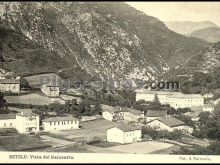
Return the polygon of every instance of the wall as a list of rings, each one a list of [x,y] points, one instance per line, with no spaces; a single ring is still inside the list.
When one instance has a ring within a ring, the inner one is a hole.
[[[104,111],[103,113],[102,111],[102,117],[107,120],[112,121],[113,119],[113,114],[109,113],[111,112]]]
[[[3,92],[7,92],[11,91],[13,93],[19,93],[20,91],[20,84],[1,84],[0,82],[0,90]]]
[[[16,119],[3,119],[5,120],[0,120],[0,128],[16,128]]]
[[[41,123],[43,124],[44,131],[53,132],[61,130],[67,130],[78,129],[79,127],[79,121],[61,121],[59,122],[45,122]]]
[[[124,138],[124,132],[120,130],[119,129],[114,127],[115,128],[108,129],[107,132],[107,141],[110,142],[114,142],[124,144],[125,143]]]
[[[39,125],[40,123],[39,116],[21,116],[17,115],[16,118],[16,129],[17,129],[19,133],[26,133],[35,132],[39,132]]]

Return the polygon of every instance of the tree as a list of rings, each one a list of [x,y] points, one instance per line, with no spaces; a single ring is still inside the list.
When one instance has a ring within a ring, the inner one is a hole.
[[[1,91],[0,94],[0,113],[8,113],[7,107],[7,103],[5,99],[3,94],[2,93]]]

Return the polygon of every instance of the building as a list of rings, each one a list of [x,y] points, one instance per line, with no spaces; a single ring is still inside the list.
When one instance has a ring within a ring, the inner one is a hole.
[[[167,110],[148,110],[146,114],[146,120],[147,122],[160,118],[168,116],[167,115]]]
[[[170,132],[174,131],[175,130],[181,130],[187,133],[191,133],[193,132],[193,128],[189,126],[187,126],[184,122],[177,119],[171,116],[167,116],[169,117],[165,117],[153,120],[147,123],[147,127],[148,126],[155,128],[159,130],[166,130]]]
[[[142,133],[140,128],[135,127],[128,125],[119,125],[119,126],[111,128],[107,130],[107,141],[109,142],[122,143],[120,144],[132,143],[136,142],[141,141]]]
[[[16,115],[16,129],[17,129],[19,133],[34,133],[32,132],[36,133],[39,132],[39,128],[40,122],[39,115],[36,114],[31,112],[22,112]]]
[[[1,92],[6,92],[19,93],[20,91],[20,80],[18,79],[0,79],[0,88]]]
[[[140,120],[145,118],[144,113],[144,111],[141,111],[130,108],[124,107],[118,107],[120,106],[116,107],[115,106],[116,112],[121,112],[117,114],[121,114],[119,115],[122,116],[122,120],[124,120],[130,122],[139,122]]]
[[[42,124],[44,129],[44,131],[49,132],[51,132],[63,130],[68,130],[79,129],[79,120],[75,118],[69,116],[66,116],[62,117],[53,117],[42,120]]]
[[[169,96],[168,101],[168,102],[170,105],[172,107],[176,109],[181,108],[189,108],[195,106],[204,106],[204,97],[202,95],[196,94],[183,94],[181,95],[175,95]]]
[[[212,112],[214,110],[215,106],[214,104],[204,104],[203,109],[203,111],[210,112]]]
[[[157,95],[158,99],[161,104],[168,104],[172,107],[176,109],[181,108],[189,108],[193,106],[203,106],[204,104],[204,98],[202,95],[196,94],[183,94],[179,92],[160,91],[139,90],[138,90],[136,92],[136,101],[142,100],[149,101],[153,101],[156,95]]]
[[[101,107],[102,105],[102,117],[107,120],[112,121],[123,120],[123,113],[120,109],[116,109],[116,108],[111,106],[102,104]]]
[[[59,97],[59,94],[60,90],[59,86],[55,85],[49,85],[43,84],[41,87],[41,91],[49,97]]]
[[[0,128],[16,128],[16,114],[0,114]]]
[[[145,118],[144,113],[143,111],[139,111],[131,108],[123,107],[114,107],[106,105],[102,105],[102,111],[103,109],[102,115],[104,119],[111,121],[115,121],[124,120],[130,122],[136,122],[140,121],[140,120]]]
[[[27,134],[31,133],[35,133],[39,132],[39,117],[38,115],[31,112],[20,112],[22,113],[12,114],[1,114],[0,117],[0,128],[15,128],[19,133],[23,133]]]

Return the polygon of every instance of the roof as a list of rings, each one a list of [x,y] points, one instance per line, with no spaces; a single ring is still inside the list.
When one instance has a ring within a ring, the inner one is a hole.
[[[204,98],[202,95],[198,94],[179,94],[177,95],[173,95],[169,96],[169,98],[173,98],[184,99],[189,99],[200,98]]]
[[[210,104],[204,104],[204,108],[214,108],[215,106],[216,105]]]
[[[118,110],[114,107],[107,105],[101,104],[103,112],[104,111],[106,111],[110,113],[113,113]],[[120,111],[119,109],[118,111]]]
[[[163,117],[167,116],[167,110],[148,110],[146,114],[147,117]]]
[[[112,128],[117,128],[123,131],[123,132],[127,132],[137,130],[142,130],[140,128],[129,125],[122,124],[124,125],[120,125],[113,127]],[[110,129],[111,129],[111,128],[110,128]]]
[[[16,118],[16,114],[0,114],[0,120],[14,119]]]
[[[22,112],[16,115],[20,116],[40,116],[38,114],[31,112]]]
[[[3,84],[18,84],[21,82],[19,80],[15,79],[0,79],[0,83]]]
[[[75,121],[79,120],[70,116],[66,116],[64,117],[53,117],[42,120],[44,122],[53,122],[66,121]]]
[[[154,94],[161,95],[171,95],[176,94],[177,95],[181,95],[181,93],[180,92],[176,92],[164,91],[158,91],[143,89],[138,89],[134,91],[137,93],[152,94],[156,95]]]
[[[169,126],[170,127],[174,127],[184,125],[186,124],[182,121],[171,116],[168,117],[165,117],[153,120],[150,122],[157,120]]]
[[[143,111],[138,110],[130,108],[124,107],[115,107],[117,111],[125,112],[129,112],[136,115],[140,115],[144,113]]]

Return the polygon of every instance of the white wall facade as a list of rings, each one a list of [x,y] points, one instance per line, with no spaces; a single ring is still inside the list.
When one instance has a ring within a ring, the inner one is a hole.
[[[6,92],[19,93],[20,91],[20,84],[18,83],[14,84],[10,84],[6,83],[7,84],[1,83],[0,84],[0,88],[1,92]]]
[[[40,123],[39,116],[35,115],[37,116],[30,116],[16,115],[16,129],[17,129],[19,133],[29,133],[33,132],[35,133],[39,132],[39,127]]]
[[[5,120],[0,120],[0,128],[16,128],[16,119],[3,119]]]
[[[110,142],[114,142],[124,144],[128,143],[132,143],[136,142],[141,141],[142,134],[141,130],[137,130],[126,132],[123,131],[115,127],[114,128],[108,129],[107,132],[107,141]]]
[[[44,85],[41,86],[41,91],[45,94],[50,97],[59,97],[59,87],[57,86],[48,86],[44,84]]]
[[[49,132],[54,132],[62,130],[66,130],[79,129],[79,121],[77,120],[73,121],[53,121],[49,122],[47,121],[43,121],[42,123],[44,130],[44,131]]]
[[[113,121],[113,114],[107,111],[103,111],[105,112],[102,112],[102,117],[107,120],[112,121]]]

